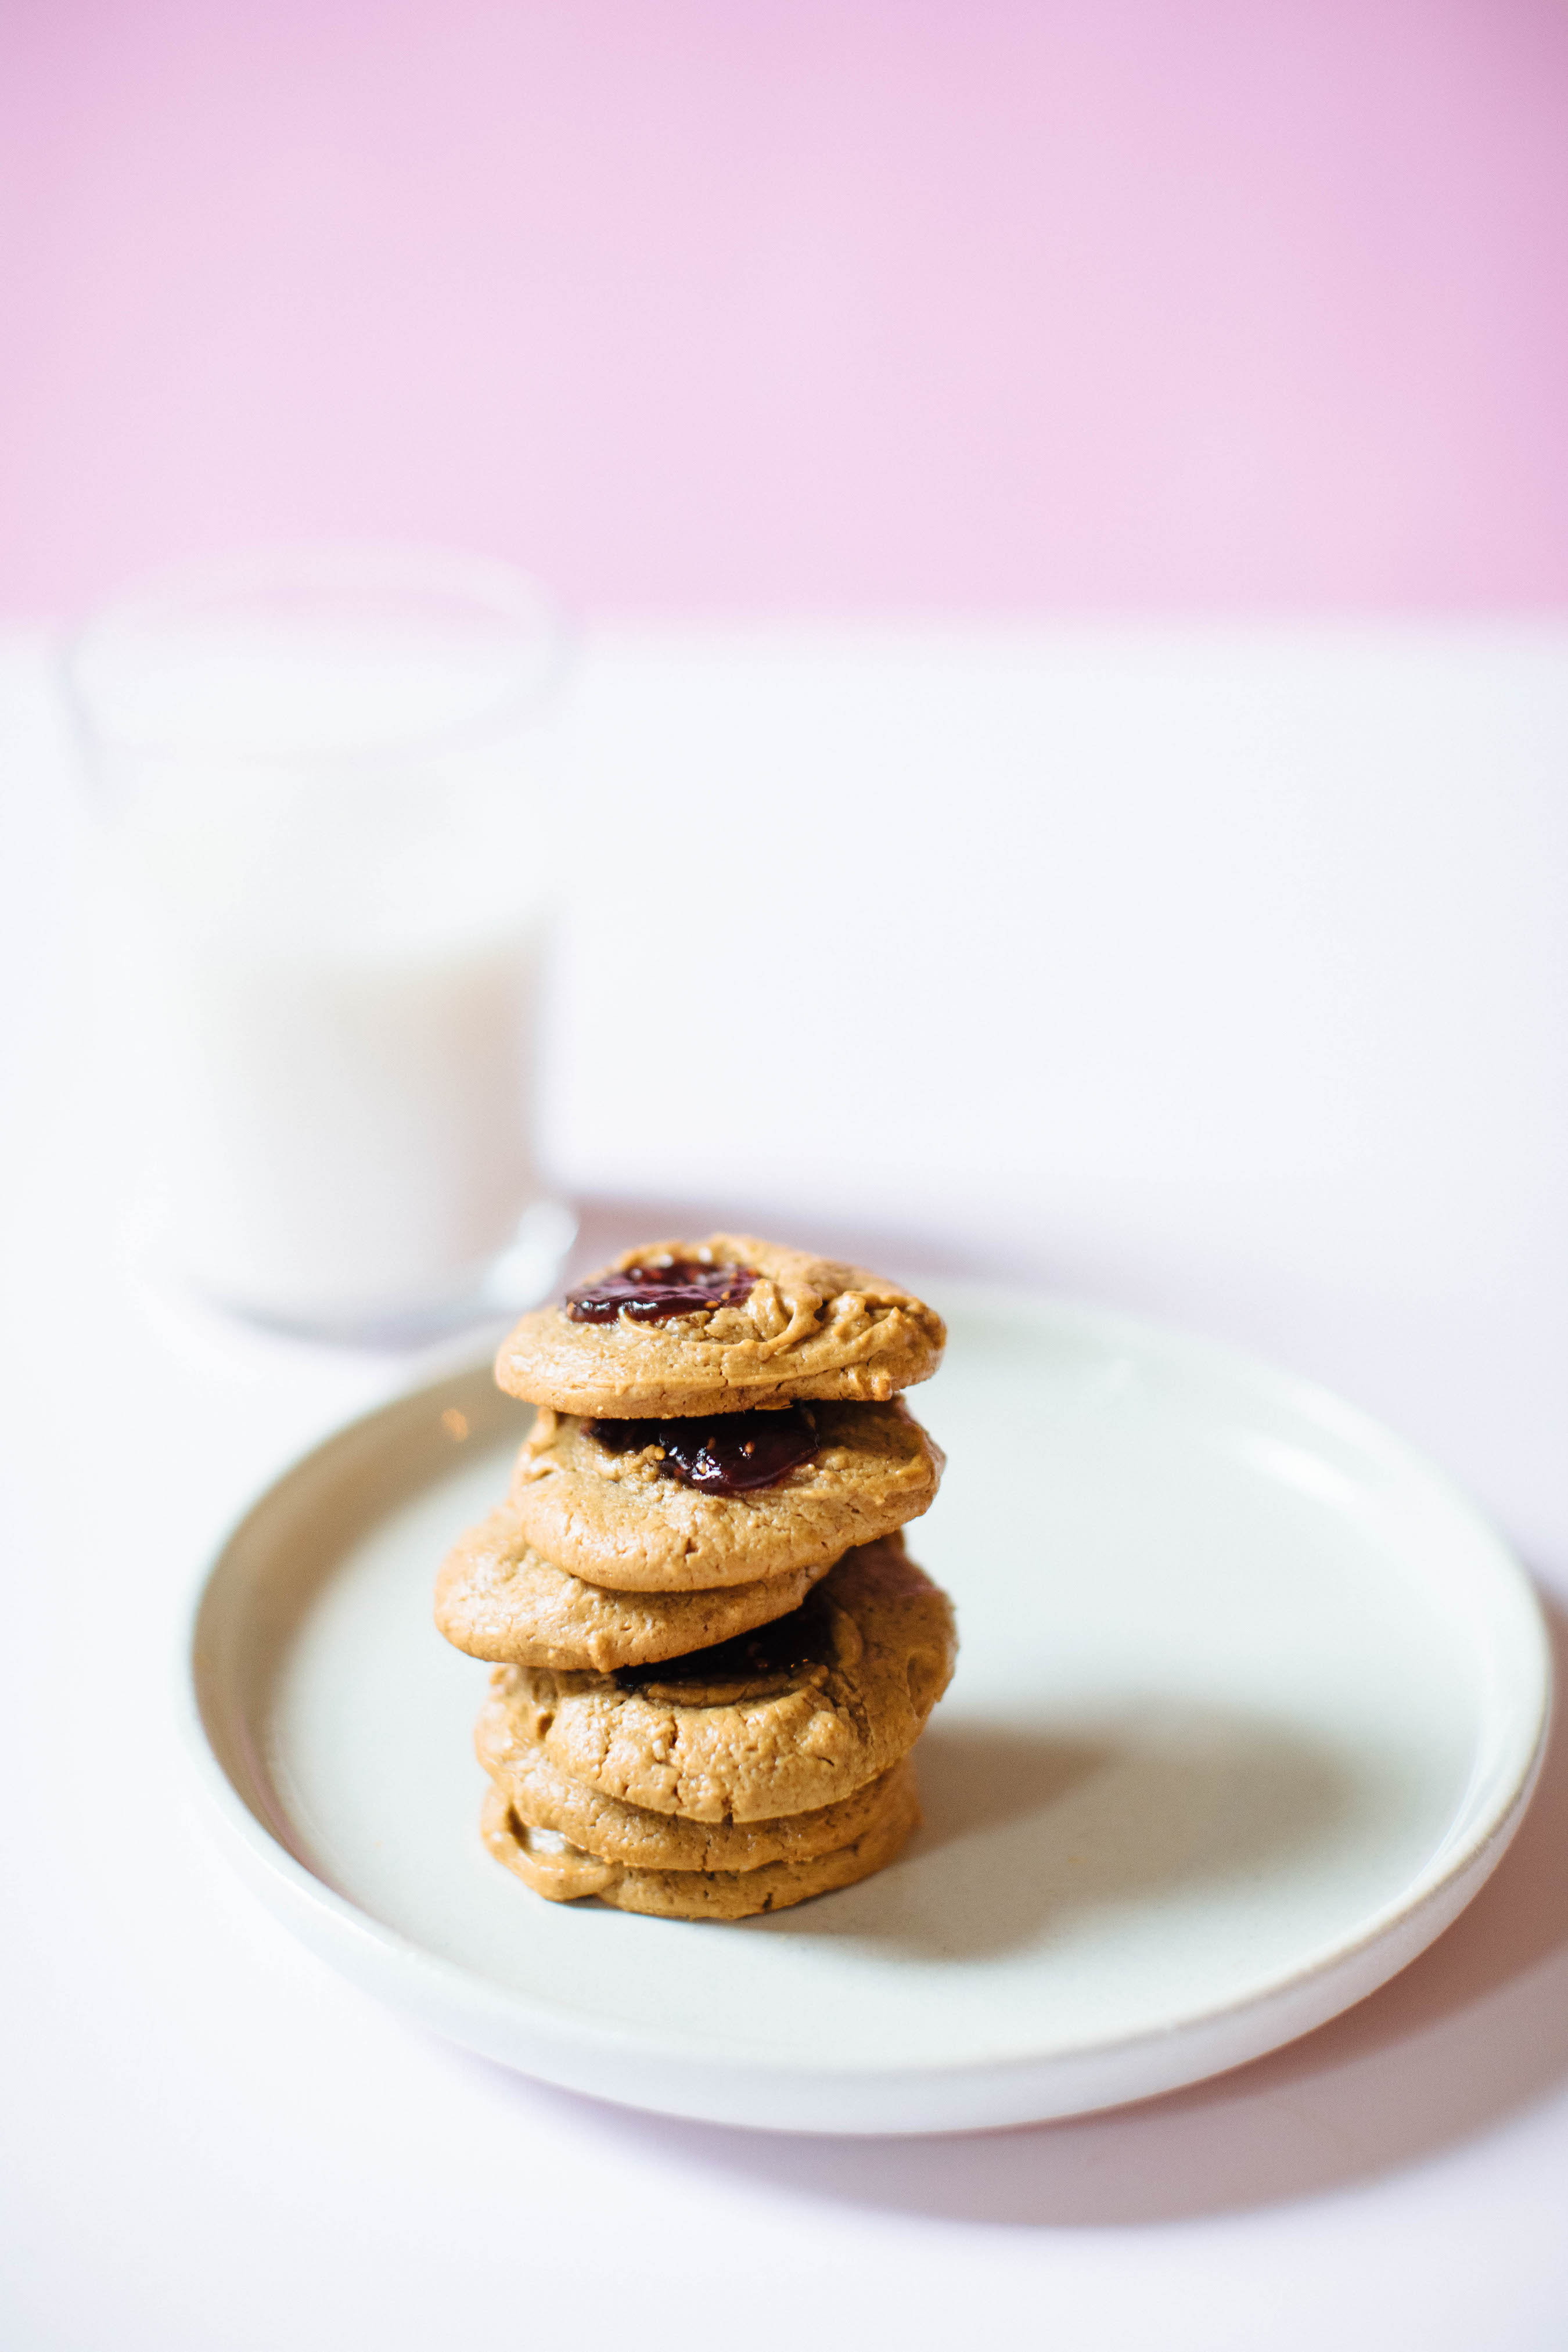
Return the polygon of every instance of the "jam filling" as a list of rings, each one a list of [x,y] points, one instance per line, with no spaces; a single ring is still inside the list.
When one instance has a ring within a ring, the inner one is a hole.
[[[826,1664],[831,1638],[821,1611],[809,1602],[774,1622],[675,1659],[618,1669],[615,1677],[619,1686],[689,1703],[736,1689],[754,1689],[759,1685],[785,1686],[807,1672]]]
[[[796,1404],[779,1410],[743,1411],[717,1416],[658,1421],[603,1419],[584,1423],[589,1434],[607,1451],[623,1454],[655,1444],[664,1450],[660,1472],[708,1494],[736,1495],[772,1486],[814,1458],[822,1443],[810,1408]]]
[[[637,1322],[660,1322],[703,1309],[744,1303],[759,1276],[752,1269],[733,1265],[716,1265],[691,1260],[672,1260],[667,1263],[633,1266],[568,1292],[565,1302],[568,1318],[580,1322],[612,1322],[623,1312]]]

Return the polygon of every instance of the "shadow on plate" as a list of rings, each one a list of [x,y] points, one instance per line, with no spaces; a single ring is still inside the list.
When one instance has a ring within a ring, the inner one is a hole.
[[[828,1904],[812,1904],[746,1923],[741,1932],[777,1937],[878,1942],[927,1961],[974,1960],[1070,1933],[1081,1914],[1143,1902],[1164,1888],[1253,1877],[1326,1841],[1356,1807],[1357,1785],[1334,1756],[1261,1718],[1188,1707],[1150,1710],[1138,1724],[1108,1723],[1078,1738],[1047,1738],[1028,1726],[936,1720],[918,1752],[924,1825],[908,1853],[911,1863],[947,1848],[941,1872],[908,1870]]]
[[[787,2195],[942,2219],[1017,2227],[1134,2225],[1213,2215],[1312,2196],[1424,2159],[1476,2136],[1557,2089],[1568,2073],[1568,1727],[1559,1719],[1530,1813],[1498,1870],[1458,1921],[1404,1972],[1358,2006],[1292,2044],[1223,2076],[1138,2105],[1058,2123],[991,2134],[924,2139],[842,2139],[752,2133],[637,2114],[531,2085],[527,2095],[569,2104],[579,2120],[700,2174],[715,2168]],[[1099,1752],[1064,1749],[1037,1759],[1036,1797],[1067,1793],[1104,1764]],[[1568,1614],[1550,1610],[1558,1677],[1568,1677]],[[954,1740],[957,1781],[984,1768],[980,1750]]]

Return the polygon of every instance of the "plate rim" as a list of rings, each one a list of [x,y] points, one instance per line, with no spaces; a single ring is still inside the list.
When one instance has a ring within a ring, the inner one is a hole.
[[[1036,1318],[1165,1360],[1196,1362],[1217,1376],[1258,1384],[1310,1421],[1352,1439],[1414,1477],[1482,1540],[1498,1591],[1508,1594],[1534,1686],[1521,1703],[1506,1770],[1461,1836],[1446,1835],[1410,1880],[1349,1934],[1250,1993],[1080,2044],[959,2059],[837,2062],[819,2070],[687,2032],[624,2024],[548,1996],[501,1986],[380,1920],[312,1869],[252,1810],[213,1742],[203,1702],[204,1633],[225,1569],[286,1489],[366,1435],[378,1421],[489,1370],[493,1350],[447,1349],[404,1384],[332,1426],[272,1472],[231,1518],[204,1558],[179,1618],[173,1700],[181,1748],[205,1801],[203,1819],[227,1860],[274,1913],[324,1959],[363,1983],[366,1972],[348,1958],[374,1955],[375,1991],[397,2002],[390,1979],[412,1974],[425,1998],[412,2004],[425,2021],[452,2040],[539,2078],[653,2111],[760,2127],[871,2134],[983,2128],[1102,2110],[1207,2078],[1296,2039],[1366,1996],[1426,1948],[1482,1886],[1522,1822],[1543,1762],[1555,1705],[1551,1642],[1538,1591],[1511,1545],[1461,1486],[1418,1447],[1328,1386],[1238,1346],[1169,1323],[1045,1291],[985,1281],[946,1279],[925,1286],[939,1311]],[[604,2087],[563,2063],[573,2044],[586,2060],[638,2058],[654,2070],[697,2067],[774,2094],[827,2092],[824,2108],[848,2111],[875,2092],[893,2092],[895,2108],[947,2085],[984,2090],[1032,2074],[1115,2072],[1131,2056],[1188,2047],[1195,2060],[1149,2088],[1043,2104],[1038,2093],[975,2121],[825,2120],[773,2122],[711,2096],[676,2100]],[[496,2048],[497,2024],[557,2045],[549,2068]],[[1284,2034],[1266,2025],[1269,2013],[1295,2003],[1304,2013]],[[1204,2057],[1198,2045],[1217,2036],[1234,2043],[1237,2054]]]

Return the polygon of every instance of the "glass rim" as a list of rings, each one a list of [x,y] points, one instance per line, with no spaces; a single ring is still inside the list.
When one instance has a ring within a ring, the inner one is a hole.
[[[516,677],[458,717],[433,725],[282,750],[254,747],[238,739],[221,746],[225,764],[270,769],[303,761],[317,768],[351,770],[363,764],[428,758],[496,734],[538,709],[562,677],[572,633],[563,609],[537,579],[506,560],[408,542],[291,541],[161,566],[139,577],[68,627],[58,647],[58,667],[66,703],[84,747],[94,755],[119,752],[178,761],[210,759],[216,747],[181,740],[166,728],[128,726],[110,715],[90,675],[92,660],[134,631],[184,616],[193,619],[276,593],[349,598],[355,593],[407,598],[411,610],[418,598],[444,595],[515,626],[520,658]]]

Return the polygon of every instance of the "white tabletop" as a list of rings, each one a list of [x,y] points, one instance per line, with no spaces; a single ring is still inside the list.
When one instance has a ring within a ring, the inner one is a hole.
[[[544,1131],[562,1183],[593,1197],[584,1247],[703,1213],[864,1252],[893,1271],[1007,1271],[1250,1342],[1380,1412],[1473,1486],[1568,1607],[1568,627],[1483,625],[1412,630],[632,633],[589,642],[553,753],[584,877],[563,923]],[[125,1108],[95,1051],[80,843],[33,644],[0,652],[5,1157],[4,1388],[11,1623],[0,1654],[6,1783],[0,2009],[8,2052],[0,2342],[21,2352],[237,2352],[541,2339],[672,2346],[721,2326],[747,2342],[1045,2340],[1080,2351],[1549,2351],[1568,2339],[1568,1756],[1557,1751],[1521,1840],[1469,1913],[1403,1977],[1338,2022],[1237,2074],[1131,2111],[969,2141],[828,2143],[680,2126],[546,2091],[424,2038],[297,1949],[209,1853],[167,1731],[175,1622],[205,1549],[249,1494],[300,1445],[417,1368],[240,1336],[180,1315],[144,1287],[121,1243]]]

